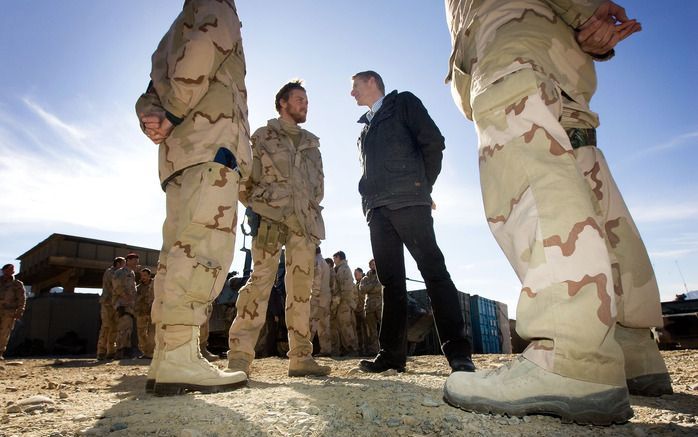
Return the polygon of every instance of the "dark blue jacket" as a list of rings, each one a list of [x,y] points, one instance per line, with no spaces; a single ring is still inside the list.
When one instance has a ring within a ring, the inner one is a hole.
[[[393,91],[384,98],[382,105],[369,124],[365,113],[357,122],[365,124],[358,141],[363,172],[359,185],[364,214],[376,207],[387,206],[394,208],[409,206],[432,204],[431,194],[432,188],[440,172],[445,139],[419,99],[411,93]]]

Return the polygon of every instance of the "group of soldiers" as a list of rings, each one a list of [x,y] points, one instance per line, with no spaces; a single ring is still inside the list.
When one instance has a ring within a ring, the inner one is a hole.
[[[100,312],[101,324],[97,347],[97,360],[104,360],[130,358],[134,355],[132,339],[134,324],[137,330],[138,349],[142,358],[152,358],[154,347],[154,327],[151,321],[151,309],[154,298],[153,285],[153,274],[149,268],[140,268],[138,254],[130,253],[123,257],[117,257],[113,260],[113,264],[103,274],[103,291],[100,298]],[[135,278],[138,271],[138,282]]]
[[[343,251],[336,252],[332,258],[323,259],[319,246],[316,253],[314,278],[310,302],[311,308],[310,320],[311,340],[317,336],[320,349],[317,356],[365,356],[377,354],[379,349],[378,336],[382,307],[382,286],[378,280],[374,260],[369,260],[369,271],[365,274],[362,268],[355,268],[352,274]]]

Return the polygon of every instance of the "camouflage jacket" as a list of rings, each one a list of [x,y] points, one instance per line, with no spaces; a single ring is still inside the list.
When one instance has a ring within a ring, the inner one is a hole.
[[[112,304],[113,284],[113,278],[115,270],[113,266],[111,266],[105,270],[102,280],[102,293],[99,300],[100,303],[105,303]]]
[[[0,311],[5,313],[12,312],[16,318],[21,317],[24,311],[26,302],[24,286],[22,282],[14,278],[6,280],[4,277],[0,277]]]
[[[342,260],[335,268],[336,276],[336,282],[337,294],[341,296],[341,300],[349,305],[352,309],[352,310],[356,308],[357,302],[356,291],[354,285],[352,272],[346,260]]]
[[[122,267],[114,272],[112,282],[113,286],[112,295],[112,302],[115,308],[124,307],[128,309],[132,309],[135,303],[136,288],[135,273],[127,267]]]
[[[322,257],[321,254],[317,254],[315,259],[314,274],[314,278],[312,286],[311,299],[312,304],[322,308],[330,308],[331,297],[330,280],[330,269],[328,265]]]
[[[266,125],[255,132],[252,137],[253,161],[252,172],[245,184],[246,192],[241,197],[255,212],[268,219],[282,223],[290,216],[295,214],[305,235],[317,244],[326,237],[320,204],[324,195],[324,176],[318,138],[307,130],[301,129],[301,138],[299,146],[295,147],[291,139],[284,131],[278,119],[270,119]]]
[[[370,270],[361,281],[359,287],[362,292],[366,294],[365,311],[379,311],[382,306],[382,286],[378,279],[376,272],[374,270]]]
[[[179,121],[169,136],[159,147],[159,176],[163,189],[169,180],[188,167],[213,160],[219,148],[223,147],[229,149],[235,157],[242,176],[248,175],[251,162],[246,88],[244,81],[246,70],[241,34],[241,25],[233,0],[188,0],[152,56],[151,85],[136,103],[137,116],[152,112],[166,110],[170,120]]]
[[[148,284],[140,283],[136,286],[135,306],[134,309],[136,315],[141,316],[150,314],[152,306],[154,299],[154,295],[153,286],[154,282],[151,278],[151,280]]]
[[[552,78],[575,102],[586,108],[596,88],[596,78],[592,57],[582,52],[575,38],[574,30],[584,23],[604,0],[445,0],[447,19],[453,45],[446,82],[452,81],[452,89],[454,97],[466,116],[472,120],[472,100],[495,81],[513,72],[527,68]],[[587,122],[598,125],[598,119],[593,118]]]

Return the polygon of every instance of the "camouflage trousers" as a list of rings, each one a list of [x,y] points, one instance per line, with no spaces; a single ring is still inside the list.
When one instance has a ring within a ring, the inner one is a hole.
[[[116,333],[116,350],[118,351],[122,349],[130,349],[132,346],[132,337],[135,318],[129,310],[120,315],[117,314]]]
[[[154,285],[154,300],[151,313],[153,324],[201,326],[206,320],[208,307],[221,291],[232,261],[236,233],[239,180],[238,173],[218,163],[210,162],[187,168],[166,185],[166,217],[163,226],[163,244],[160,254]]]
[[[337,317],[339,305],[340,297],[333,297],[330,309],[330,332],[332,348],[332,355],[337,356],[341,354],[341,345],[339,331],[339,323]]]
[[[237,354],[249,361],[254,357],[254,348],[266,319],[267,308],[272,286],[276,277],[282,245],[279,241],[275,246],[268,244],[260,248],[256,237],[252,246],[253,271],[249,280],[240,290],[236,303],[237,313],[229,331],[229,358]],[[285,245],[285,264],[286,272],[284,280],[286,292],[285,315],[289,344],[288,358],[300,358],[309,357],[312,353],[312,346],[310,334],[310,297],[314,272],[315,249],[316,245],[301,232],[290,228]]]
[[[4,354],[15,323],[15,311],[6,311],[0,310],[0,355]]]
[[[136,322],[138,338],[138,347],[142,354],[152,358],[155,345],[155,325],[152,323],[150,314],[140,314],[136,316]]]
[[[472,100],[473,115],[479,139],[479,157],[481,185],[488,224],[522,283],[517,310],[517,331],[523,338],[534,339],[523,356],[551,372],[576,379],[620,386],[625,384],[623,352],[614,337],[616,322],[635,329],[662,325],[657,284],[645,247],[599,149],[586,143],[573,146],[565,129],[595,127],[584,121],[596,118],[579,112],[579,104],[567,100],[557,85],[545,75],[525,69],[508,75],[493,84]]]
[[[310,329],[311,333],[310,336],[312,341],[316,334],[317,334],[320,346],[320,354],[332,354],[332,341],[330,325],[330,308],[324,307],[317,305],[313,305],[313,301],[311,298]]]
[[[344,354],[355,354],[359,352],[359,348],[356,327],[356,319],[354,310],[350,304],[343,298],[340,302],[337,311],[337,327],[339,335],[340,348]]]
[[[101,324],[98,338],[97,349],[97,355],[112,355],[115,353],[116,331],[116,313],[114,307],[109,303],[100,303],[100,312]]]
[[[366,350],[367,354],[372,355],[379,353],[379,328],[382,314],[380,306],[378,308],[372,311],[368,310],[365,317],[366,331]]]

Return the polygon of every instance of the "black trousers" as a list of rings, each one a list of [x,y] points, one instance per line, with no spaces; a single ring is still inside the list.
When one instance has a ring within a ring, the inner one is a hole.
[[[465,325],[456,289],[446,268],[443,255],[436,242],[431,214],[431,207],[427,206],[410,206],[392,210],[387,207],[381,207],[370,210],[367,216],[374,259],[379,280],[384,287],[383,294],[383,311],[379,337],[380,343],[380,354],[393,365],[404,365],[406,361],[407,347],[407,302],[406,279],[403,244],[406,247],[416,262],[423,278],[430,298],[442,349],[448,360],[458,357],[471,356],[471,346],[466,336]]]

